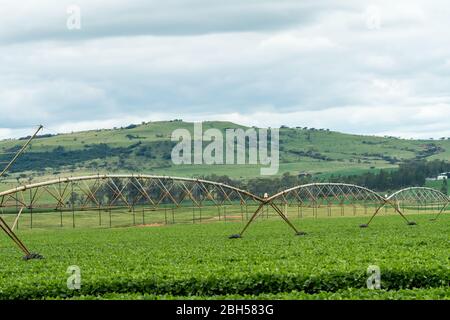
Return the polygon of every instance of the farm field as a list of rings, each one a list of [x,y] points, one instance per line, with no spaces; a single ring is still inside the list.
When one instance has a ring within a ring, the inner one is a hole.
[[[171,161],[171,151],[174,145],[171,139],[172,132],[177,129],[193,130],[193,123],[178,121],[161,121],[144,123],[120,128],[92,130],[63,134],[59,134],[45,127],[42,135],[32,142],[29,149],[16,163],[9,173],[8,182],[15,185],[20,181],[24,183],[39,179],[48,179],[57,176],[70,176],[76,174],[139,172],[143,173],[190,177],[213,174],[226,175],[238,179],[248,179],[260,175],[260,165],[174,165]],[[288,172],[295,176],[300,172],[307,172],[326,179],[331,175],[348,175],[369,172],[375,173],[382,169],[395,169],[401,161],[417,159],[440,160],[449,160],[450,139],[436,140],[416,140],[348,134],[323,129],[307,128],[290,128],[282,127],[280,131],[280,165],[278,176]],[[9,139],[0,141],[0,162],[8,161],[14,152],[23,145],[25,140]],[[251,129],[242,125],[223,121],[203,122],[203,130],[214,128],[224,132],[228,129]]]
[[[151,225],[153,226],[170,225],[182,223],[186,224],[222,222],[247,222],[256,209],[257,205],[250,205],[242,206],[237,203],[231,205],[216,206],[212,205],[200,207],[183,207],[177,208],[171,205],[161,206],[157,208],[150,208],[146,206],[136,206],[133,210],[118,207],[110,209],[74,211],[69,209],[59,210],[51,210],[47,209],[35,210],[32,214],[29,209],[23,209],[15,229],[39,229],[48,230],[52,229],[95,228],[108,228]],[[328,206],[299,206],[295,205],[281,206],[284,214],[290,219],[315,218],[340,218],[357,216],[367,220],[372,216],[378,205],[360,205],[348,205],[342,206],[338,205]],[[407,218],[413,218],[417,215],[429,215],[434,218],[443,207],[439,205],[432,205],[420,207],[400,205],[401,210]],[[14,207],[7,210],[3,208],[1,217],[12,227],[17,217],[17,211]],[[278,215],[270,206],[266,206],[258,216],[257,220],[279,219]],[[399,215],[390,205],[386,205],[378,212],[377,216]],[[448,205],[441,215],[450,213]]]
[[[349,217],[292,218],[296,226],[307,232],[306,236],[294,236],[292,231],[281,219],[260,219],[249,228],[242,239],[230,240],[228,236],[239,231],[244,224],[240,221],[137,227],[102,228],[98,227],[18,229],[18,234],[31,251],[45,255],[44,260],[21,261],[21,253],[6,236],[0,236],[0,299],[233,299],[450,299],[449,280],[450,217],[447,212],[434,222],[429,221],[431,214],[411,214],[417,226],[407,226],[399,215],[381,215],[366,229],[357,228],[359,224],[366,222],[367,217],[360,215]],[[366,290],[367,269],[369,265],[378,265],[381,271],[381,290]],[[69,290],[66,286],[68,266],[80,266],[82,281],[81,290]]]

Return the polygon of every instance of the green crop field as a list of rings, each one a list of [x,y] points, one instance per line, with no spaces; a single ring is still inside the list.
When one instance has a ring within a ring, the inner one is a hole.
[[[44,227],[31,229],[22,224],[17,233],[32,251],[41,253],[46,259],[23,261],[21,253],[5,235],[0,235],[0,299],[237,299],[450,299],[449,280],[450,217],[447,212],[436,221],[429,221],[430,214],[409,215],[417,222],[417,226],[407,226],[399,215],[379,215],[368,228],[361,229],[357,225],[367,221],[367,216],[303,218],[291,216],[296,226],[307,232],[307,236],[294,236],[292,230],[280,219],[258,219],[248,230],[242,239],[227,239],[229,235],[237,232],[243,227],[243,221],[219,221],[212,223],[178,224],[158,226],[105,228],[101,227]],[[381,274],[381,290],[367,290],[367,269],[370,264],[379,266]],[[66,285],[68,267],[74,265],[81,267],[81,290],[69,290]]]

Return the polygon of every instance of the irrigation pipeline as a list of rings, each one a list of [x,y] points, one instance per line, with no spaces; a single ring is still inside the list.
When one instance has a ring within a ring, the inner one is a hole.
[[[404,215],[401,208],[396,205],[396,201],[413,200],[420,202],[431,200],[445,203],[436,218],[441,214],[450,203],[450,198],[439,191],[433,189],[421,187],[415,187],[403,189],[393,194],[389,197],[384,197],[369,189],[357,185],[338,183],[317,183],[301,185],[285,190],[270,197],[261,198],[245,190],[221,183],[206,180],[178,177],[128,174],[98,175],[61,178],[22,186],[0,192],[1,206],[7,206],[8,199],[17,201],[16,194],[30,190],[29,204],[21,201],[23,207],[32,209],[36,198],[30,195],[32,190],[41,188],[57,201],[56,208],[61,208],[68,196],[73,193],[73,185],[84,181],[85,187],[80,189],[84,194],[85,199],[82,203],[90,200],[96,202],[100,208],[101,204],[96,197],[94,192],[85,181],[95,182],[97,190],[101,185],[108,186],[115,195],[114,201],[121,198],[130,209],[134,209],[134,201],[131,205],[122,192],[127,185],[133,186],[140,193],[139,198],[135,197],[133,201],[143,198],[153,205],[157,206],[165,200],[170,201],[178,207],[184,199],[190,199],[200,208],[202,199],[210,199],[217,205],[218,196],[223,197],[222,202],[230,201],[233,193],[241,203],[251,199],[258,207],[240,233],[232,235],[229,238],[240,238],[261,212],[264,206],[268,205],[272,207],[279,216],[292,228],[296,235],[305,235],[305,231],[299,231],[277,205],[277,200],[283,204],[288,203],[291,198],[298,203],[303,203],[304,198],[317,204],[319,199],[324,198],[341,203],[345,200],[351,203],[358,201],[368,202],[376,204],[375,210],[368,223],[359,226],[366,228],[385,205],[390,205],[406,221],[407,225],[415,225],[414,221],[409,221]],[[0,227],[16,244],[26,255],[25,259],[41,258],[41,256],[30,252],[0,216]],[[47,187],[67,183],[63,192],[52,193]],[[176,196],[172,194],[172,187],[175,182],[179,184],[180,199],[176,200]],[[113,179],[123,179],[127,182],[123,187],[119,187]],[[147,192],[149,187],[156,188],[161,192],[153,195]],[[72,193],[67,193],[68,184],[72,185]],[[75,207],[72,200],[71,208],[74,213]],[[147,182],[141,185],[140,180]],[[194,192],[194,186],[199,193]],[[132,183],[135,178],[137,183]],[[212,185],[212,189],[207,187]]]

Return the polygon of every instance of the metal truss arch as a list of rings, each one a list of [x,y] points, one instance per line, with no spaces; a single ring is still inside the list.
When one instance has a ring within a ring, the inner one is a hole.
[[[332,206],[341,205],[359,206],[364,205],[364,215],[369,208],[375,210],[369,221],[360,227],[367,227],[374,218],[385,205],[389,205],[410,225],[416,224],[407,219],[398,205],[398,201],[408,201],[440,203],[444,205],[436,218],[449,206],[450,198],[435,189],[423,187],[411,187],[400,190],[385,198],[375,191],[365,187],[346,183],[313,183],[295,186],[266,197],[260,197],[250,192],[224,183],[192,178],[139,174],[97,174],[59,178],[46,181],[28,184],[0,192],[0,209],[11,210],[8,212],[18,212],[12,228],[0,217],[0,227],[30,259],[34,257],[14,233],[14,228],[23,210],[32,212],[36,209],[46,210],[50,209],[75,211],[108,208],[127,208],[134,211],[135,206],[144,206],[154,208],[171,206],[178,207],[193,207],[235,205],[241,206],[254,205],[256,209],[240,233],[230,236],[230,238],[240,238],[254,220],[266,207],[270,207],[294,230],[296,235],[305,235],[303,231],[298,231],[288,218],[287,211],[280,210],[280,205],[294,205],[318,207],[326,205]]]
[[[436,220],[448,206],[450,203],[450,197],[449,197],[440,191],[432,188],[426,187],[409,187],[397,191],[390,195],[387,200],[397,204],[401,202],[408,204],[414,204],[420,206],[434,205],[438,206],[442,206],[435,217],[430,220]]]
[[[166,176],[138,174],[97,174],[91,175],[59,178],[41,182],[24,185],[0,192],[0,209],[18,213],[12,228],[0,216],[0,227],[16,244],[25,253],[25,257],[34,257],[16,235],[13,230],[24,209],[32,214],[33,210],[67,210],[71,212],[97,209],[126,208],[133,213],[135,206],[144,206],[153,210],[171,207],[201,208],[205,206],[215,206],[220,207],[230,205],[244,206],[249,205],[258,205],[263,202],[263,199],[245,190],[222,183],[200,179]]]
[[[1,192],[0,193],[0,198],[35,188],[44,187],[65,183],[95,180],[118,179],[136,179],[160,181],[181,182],[201,184],[215,187],[224,192],[223,188],[229,192],[233,192],[247,197],[257,201],[263,201],[261,198],[247,191],[222,183],[199,179],[179,177],[152,175],[138,174],[139,175],[131,174],[98,174],[96,175],[80,176],[59,178],[37,183],[24,185]]]
[[[373,200],[377,200],[383,202],[385,201],[385,198],[374,191],[365,187],[360,186],[351,184],[341,183],[311,183],[309,184],[299,185],[285,190],[271,196],[266,199],[266,201],[273,201],[276,199],[285,197],[287,194],[295,192],[303,189],[307,190],[309,189],[311,193],[310,194],[311,199],[316,200],[321,197],[333,197],[335,198],[341,196],[351,196],[356,199],[366,200],[368,199]]]
[[[387,200],[404,199],[410,199],[420,201],[434,200],[441,201],[449,201],[449,197],[440,191],[432,188],[426,187],[409,187],[397,191],[387,197]]]
[[[66,177],[21,186],[0,192],[0,208],[14,207],[31,208],[55,208],[53,209],[74,208],[81,209],[125,206],[132,210],[135,205],[144,204],[154,208],[169,204],[179,207],[186,203],[196,207],[201,207],[206,202],[220,206],[221,205],[237,203],[245,204],[249,202],[256,204],[262,202],[261,198],[247,191],[222,183],[200,179],[138,174],[97,174],[97,175]]]
[[[356,185],[343,183],[325,183],[314,183],[299,185],[293,187],[282,191],[263,199],[264,201],[247,223],[240,233],[230,236],[233,238],[240,238],[249,226],[256,218],[261,211],[263,205],[267,205],[273,208],[276,213],[292,228],[297,235],[304,235],[306,232],[298,231],[279,207],[281,205],[290,205],[294,204],[318,207],[323,205],[338,204],[342,206],[346,204],[354,205],[363,203],[366,204],[370,203],[375,210],[373,218],[386,203],[391,203],[382,196],[376,192],[368,188]],[[396,211],[409,223],[402,213],[393,206]],[[369,226],[367,224],[360,226]]]

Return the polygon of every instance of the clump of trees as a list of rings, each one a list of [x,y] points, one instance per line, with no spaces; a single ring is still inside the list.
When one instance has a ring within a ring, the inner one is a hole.
[[[443,182],[442,187],[441,185],[441,189],[440,191],[445,194],[447,195],[448,193],[448,179],[444,179]]]
[[[370,172],[359,175],[341,176],[333,176],[329,179],[333,182],[340,182],[351,183],[361,185],[371,189],[380,191],[397,189],[412,186],[424,186],[427,177],[432,177],[442,172],[450,171],[450,162],[439,160],[428,161],[424,160],[411,160],[400,164],[398,169],[385,170],[381,170],[375,173]]]
[[[271,178],[259,178],[249,179],[248,181],[234,180],[225,175],[222,176],[212,175],[201,177],[207,180],[216,181],[232,185],[249,191],[255,194],[263,195],[265,192],[272,194],[284,189],[298,185],[314,182],[331,182],[355,184],[379,191],[397,190],[405,187],[416,186],[424,186],[427,177],[435,176],[440,173],[450,171],[450,162],[438,160],[431,161],[421,160],[409,161],[400,164],[398,169],[380,170],[376,172],[371,172],[355,175],[333,175],[328,178],[323,178],[311,176],[298,176],[285,173],[281,177]],[[447,193],[447,180],[444,180],[441,190],[443,193]]]
[[[241,189],[247,190],[254,194],[261,195],[267,192],[269,194],[273,194],[281,190],[301,184],[305,184],[312,181],[312,177],[299,177],[291,174],[287,172],[280,177],[270,178],[253,178],[246,181],[243,180],[233,179],[226,175],[219,176],[214,174],[201,177],[203,179],[222,183],[234,186]]]
[[[26,152],[16,161],[10,171],[12,172],[33,171],[41,171],[50,168],[56,169],[76,163],[80,163],[96,159],[103,159],[109,157],[120,155],[129,155],[133,150],[129,148],[114,148],[110,147],[105,143],[100,144],[86,145],[84,149],[78,150],[68,150],[62,146],[58,146],[51,151],[41,152]],[[9,159],[7,155],[0,155],[0,161],[6,161]]]

